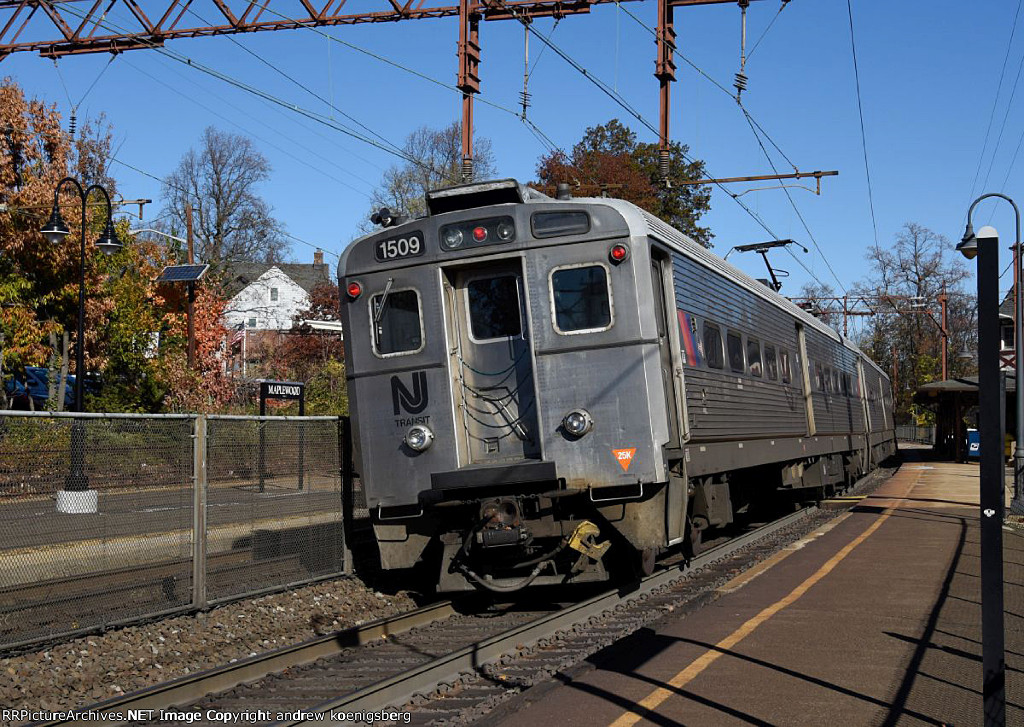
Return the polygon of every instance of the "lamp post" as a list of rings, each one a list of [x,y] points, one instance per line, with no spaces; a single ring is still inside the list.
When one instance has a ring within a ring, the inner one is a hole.
[[[104,231],[94,245],[106,254],[111,255],[122,247],[112,224],[112,209],[109,194],[102,186],[93,184],[85,190],[75,178],[67,177],[60,181],[55,189],[53,207],[50,218],[40,231],[48,241],[55,244],[63,241],[70,231],[60,214],[59,193],[66,183],[74,184],[81,202],[82,212],[82,222],[80,234],[80,265],[79,300],[76,350],[75,411],[81,413],[84,409],[85,352],[84,346],[86,250],[87,197],[94,190],[100,191],[106,200],[107,219]],[[77,417],[72,424],[71,439],[71,464],[64,491],[58,492],[57,511],[69,513],[89,513],[97,511],[97,493],[90,489],[84,465],[85,431],[83,422]]]
[[[1014,455],[1014,493],[1010,511],[1024,516],[1024,387],[1021,382],[1024,378],[1024,336],[1022,336],[1022,323],[1024,323],[1024,297],[1021,290],[1022,284],[1019,266],[1015,273],[1015,328],[1014,332],[1015,352],[1015,407],[1016,437]],[[971,216],[977,204],[987,198],[1000,198],[1010,203],[1015,212],[1016,232],[1014,247],[1014,265],[1021,266],[1021,221],[1019,209],[1013,200],[1007,196],[999,193],[988,193],[977,198],[971,205],[968,212],[967,228],[959,249],[973,232]]]
[[[970,207],[966,231],[957,249],[969,259],[978,258],[977,280],[978,302],[979,433],[980,441],[980,514],[982,639],[984,725],[1002,727],[1005,723],[1005,662],[1004,658],[1002,530],[1005,470],[1003,460],[1003,443],[1005,398],[999,360],[998,281],[998,235],[994,228],[985,226],[975,236],[970,220],[970,214],[981,197]]]

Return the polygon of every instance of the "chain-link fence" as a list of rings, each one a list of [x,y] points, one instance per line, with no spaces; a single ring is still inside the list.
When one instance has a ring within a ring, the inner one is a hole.
[[[936,426],[928,426],[896,425],[896,436],[899,441],[903,441],[934,445],[935,444]]]
[[[0,411],[0,614],[0,649],[182,610],[340,574],[348,569],[343,528],[344,491],[352,492],[348,466],[347,420],[333,417],[213,417],[178,415],[73,415]]]

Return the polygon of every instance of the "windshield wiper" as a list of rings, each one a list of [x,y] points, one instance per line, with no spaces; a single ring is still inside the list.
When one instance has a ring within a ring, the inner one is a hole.
[[[392,277],[389,277],[380,300],[376,305],[373,322],[373,331],[375,343],[379,345],[380,337],[382,333],[382,328],[379,324],[383,313],[386,306],[390,291],[394,281]]]

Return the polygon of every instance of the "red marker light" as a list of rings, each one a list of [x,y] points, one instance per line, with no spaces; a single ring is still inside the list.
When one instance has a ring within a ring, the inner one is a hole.
[[[484,242],[488,236],[488,232],[486,228],[487,227],[479,226],[473,229],[472,233],[473,237],[476,242]]]
[[[355,281],[352,282],[347,285],[347,294],[353,301],[359,298],[363,292],[361,284]]]
[[[614,244],[609,251],[609,257],[613,262],[618,263],[625,261],[629,256],[629,249],[626,245],[620,244]]]

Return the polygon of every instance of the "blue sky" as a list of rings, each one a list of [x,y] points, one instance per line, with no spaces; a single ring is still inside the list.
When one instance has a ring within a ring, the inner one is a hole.
[[[1024,52],[1024,17],[1013,39],[980,176],[972,189],[1018,2],[889,2],[853,0],[853,10],[878,240],[885,246],[908,220],[958,240],[972,195],[998,190],[1014,196],[1024,175],[1024,157],[1009,165],[1024,131],[1024,82],[1013,97],[998,149],[992,154]],[[30,53],[17,53],[0,63],[0,75],[13,77],[30,95],[56,103],[64,115],[77,103],[79,122],[104,111],[115,129],[117,158],[156,177],[166,176],[207,125],[251,136],[273,166],[272,179],[260,189],[291,234],[336,255],[369,211],[368,196],[395,157],[152,51],[66,57],[55,64]],[[801,171],[839,169],[840,176],[823,179],[821,197],[802,189],[789,190],[820,251],[781,190],[752,191],[740,197],[781,238],[791,237],[812,250],[796,253],[810,273],[785,253],[776,255],[777,265],[792,272],[782,292],[794,295],[812,275],[838,289],[867,275],[865,252],[875,239],[867,192],[846,1],[792,0],[779,15],[780,0],[753,2],[748,13],[748,49],[777,14],[776,21],[748,61],[744,106]],[[443,126],[459,117],[460,95],[328,39],[336,37],[451,85],[455,83],[457,24],[453,18],[171,41],[168,49],[299,106],[330,115],[328,106],[254,57],[265,59],[396,145],[420,125]],[[651,34],[626,13],[653,27],[656,7],[651,1],[596,7],[591,14],[564,18],[553,31],[552,41],[597,76],[613,86],[652,124],[657,125],[658,84],[652,75],[655,48]],[[772,171],[735,102],[680,60],[672,104],[671,134],[720,177],[766,174]],[[531,76],[529,118],[560,147],[570,148],[588,127],[619,117],[648,142],[657,138],[552,51],[545,50]],[[728,89],[739,66],[740,12],[733,4],[676,9],[679,51]],[[523,74],[524,30],[517,21],[482,22],[482,99],[517,112]],[[476,132],[491,139],[500,175],[530,181],[544,148],[513,113],[477,102]],[[711,227],[719,255],[733,246],[771,237],[728,196],[716,188],[704,223]],[[124,198],[153,198],[145,218],[161,214],[160,183],[123,165],[111,167]],[[1014,224],[1009,206],[978,208],[975,227],[990,220],[1010,244]],[[735,254],[729,260],[759,277],[765,275],[759,256]],[[313,248],[295,241],[291,259],[310,262]],[[213,21],[212,3],[198,1],[191,6],[200,17]],[[118,3],[107,17],[115,26],[127,11]],[[543,44],[530,38],[530,61],[536,62]],[[534,26],[547,36],[555,21],[542,18]],[[772,157],[780,173],[792,168],[775,152]],[[731,185],[733,193],[769,184]]]

